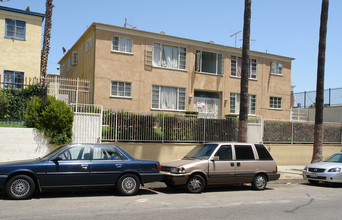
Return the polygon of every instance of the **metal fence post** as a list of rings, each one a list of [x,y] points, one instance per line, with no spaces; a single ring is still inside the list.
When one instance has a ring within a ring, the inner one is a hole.
[[[291,144],[295,143],[294,142],[294,129],[293,122],[291,122]]]
[[[205,129],[206,122],[205,124],[206,119],[204,117],[203,122],[204,120],[203,125],[203,143],[205,143],[206,137],[205,139],[206,133],[206,127]]]
[[[164,143],[164,135],[165,129],[164,118],[165,114],[163,114],[163,118],[162,129],[162,143]]]
[[[118,116],[116,111],[115,113],[115,120],[116,118],[115,125],[115,142],[118,142]]]

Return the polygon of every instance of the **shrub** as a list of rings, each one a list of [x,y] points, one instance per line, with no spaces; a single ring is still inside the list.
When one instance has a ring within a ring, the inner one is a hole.
[[[73,121],[74,114],[71,108],[64,102],[56,99],[56,98],[49,96],[48,99],[48,103],[46,107],[42,113],[39,122],[38,129],[43,130],[45,135],[51,139],[49,143],[59,145],[71,142]]]
[[[33,96],[27,104],[26,110],[24,116],[25,122],[25,126],[28,127],[34,127],[38,128],[38,123],[45,106],[44,100],[41,98],[37,96]]]

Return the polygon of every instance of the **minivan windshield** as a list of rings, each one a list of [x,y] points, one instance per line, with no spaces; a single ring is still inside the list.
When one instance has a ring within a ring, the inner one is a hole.
[[[323,161],[325,162],[333,162],[342,163],[342,154],[335,154],[328,157],[328,158]]]
[[[183,159],[199,159],[204,160],[209,158],[217,147],[219,145],[217,144],[201,144],[192,149]]]

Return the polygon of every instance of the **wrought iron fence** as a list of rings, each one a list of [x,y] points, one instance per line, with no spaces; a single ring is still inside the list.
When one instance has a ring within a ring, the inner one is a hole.
[[[158,114],[146,113],[118,112],[108,111],[109,110],[103,112],[102,131],[102,141],[122,141],[173,142],[197,142],[220,141],[237,141],[237,118],[211,119],[197,118],[197,116],[185,115]]]
[[[264,120],[264,135],[263,139],[264,143],[282,143],[293,144],[314,143],[314,122],[300,122],[282,121]],[[323,128],[323,143],[338,143],[338,144],[342,143],[342,124],[338,123],[324,123]]]
[[[76,79],[70,78],[62,78],[58,76],[48,76],[45,80],[48,85],[48,95],[50,95],[56,97],[57,99],[65,101],[68,104],[92,104],[91,87],[91,85],[90,80],[86,80],[77,78]]]
[[[293,96],[294,96],[293,107],[298,108],[304,108],[315,107],[316,95],[316,91],[304,91],[306,92],[294,93]],[[331,88],[324,90],[324,105],[329,106],[342,106],[342,88],[336,88],[332,89]]]
[[[10,122],[23,123],[28,101],[34,96],[47,97],[47,95],[55,96],[57,99],[65,101],[67,104],[78,103],[87,104],[92,102],[91,97],[91,85],[90,80],[73,79],[65,78],[61,78],[57,76],[49,76],[46,78],[21,78],[17,80],[8,81],[1,81],[2,77],[0,74],[0,120]]]

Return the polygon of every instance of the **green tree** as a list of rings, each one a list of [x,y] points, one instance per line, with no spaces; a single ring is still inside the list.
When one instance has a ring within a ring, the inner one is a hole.
[[[239,118],[238,141],[241,142],[247,142],[248,136],[247,137],[248,125],[248,87],[249,67],[249,63],[250,33],[251,11],[251,0],[245,0],[244,18],[243,37],[242,61],[241,77],[240,94],[240,107]]]
[[[326,41],[328,16],[329,0],[322,0],[321,16],[320,25],[319,42],[318,63],[317,69],[316,102],[315,117],[314,138],[314,142],[313,151],[312,162],[318,162],[323,160],[322,150],[323,148],[323,121],[324,99],[324,81],[325,61]]]

